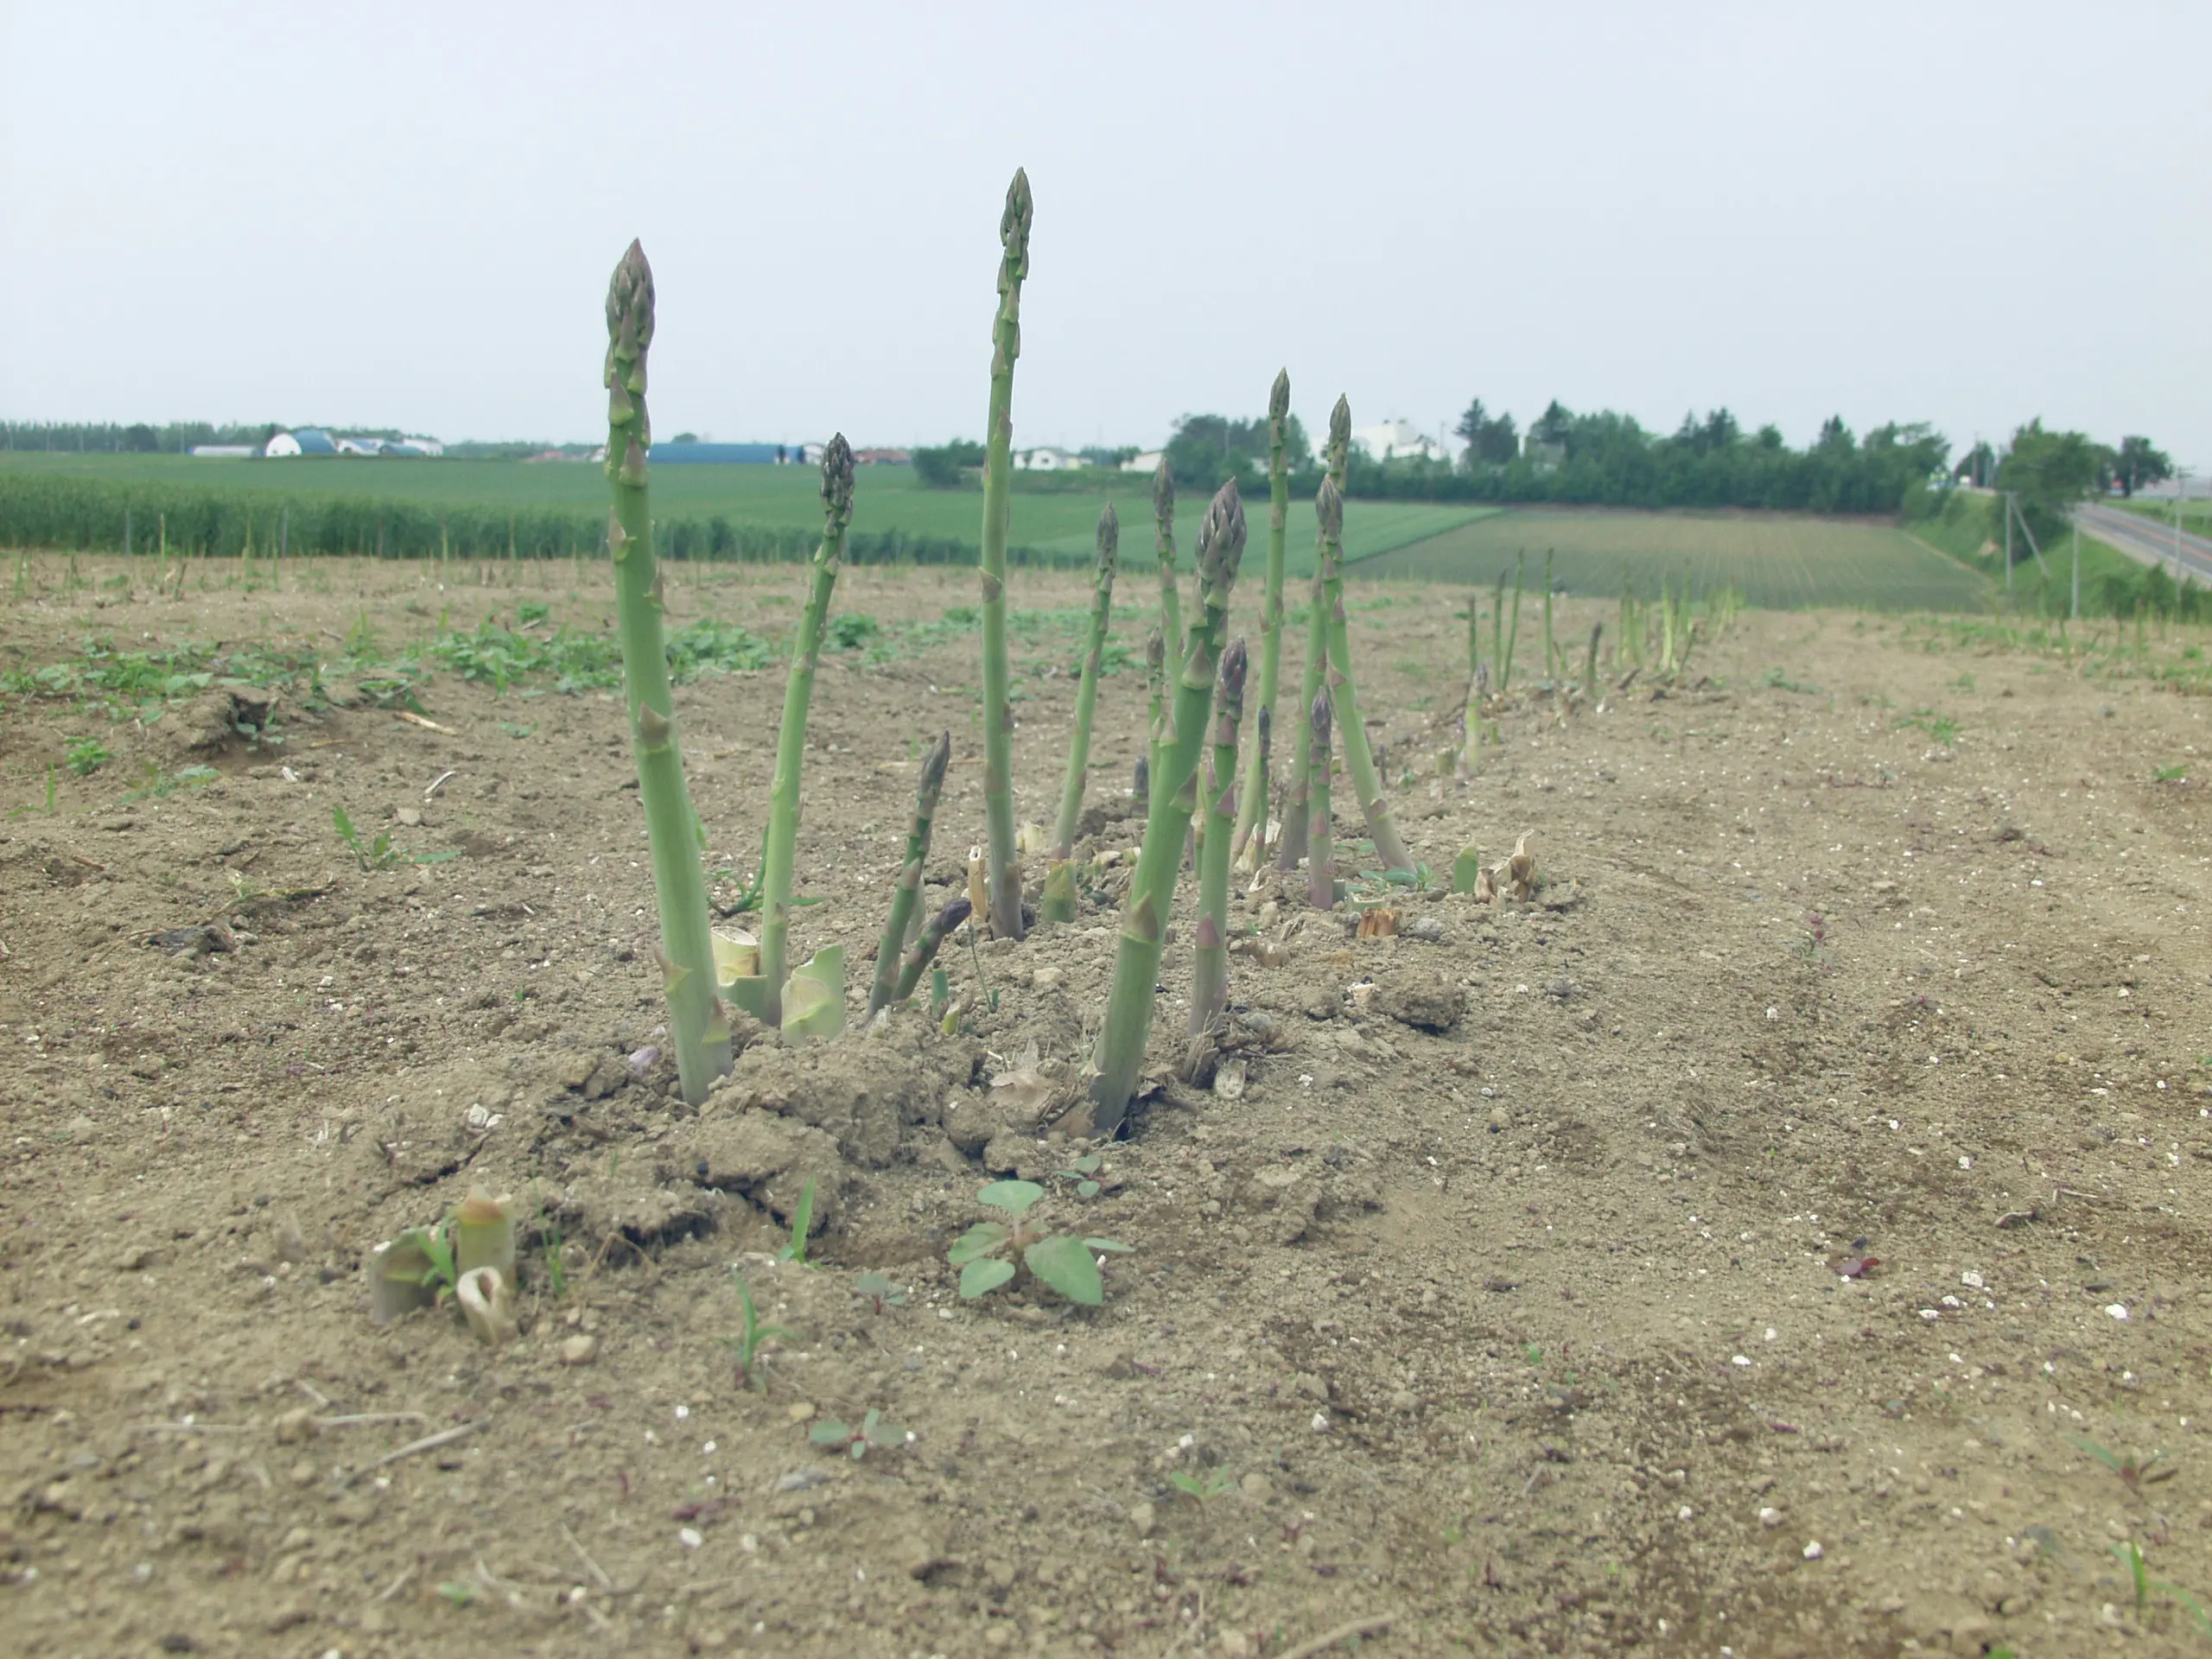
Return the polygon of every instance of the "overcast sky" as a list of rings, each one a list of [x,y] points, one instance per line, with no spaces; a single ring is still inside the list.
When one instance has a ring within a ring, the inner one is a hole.
[[[1037,217],[1014,408],[1018,442],[1156,442],[1184,411],[1259,412],[1279,365],[1310,429],[1342,390],[1357,417],[1447,427],[1474,395],[1526,422],[1548,402],[1620,409],[1659,429],[1718,404],[1803,442],[1823,418],[1932,420],[1961,447],[2036,416],[2110,440],[2142,430],[2200,469],[2212,463],[2210,6],[2014,0],[2010,4],[1210,5],[178,5],[0,0],[0,414],[21,419],[261,419],[392,425],[451,438],[602,436],[602,299],[608,271],[632,235],[643,237],[661,296],[651,399],[658,431],[892,444],[982,434],[1001,200],[1017,162],[1033,181]]]

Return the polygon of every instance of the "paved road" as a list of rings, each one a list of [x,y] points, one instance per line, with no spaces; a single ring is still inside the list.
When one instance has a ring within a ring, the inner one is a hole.
[[[2127,511],[2085,504],[2075,511],[2080,528],[2116,549],[2145,563],[2164,565],[2171,574],[2190,573],[2198,583],[2212,583],[2212,540],[2185,531],[2180,535],[2177,557],[2175,530],[2170,523],[2164,525]]]

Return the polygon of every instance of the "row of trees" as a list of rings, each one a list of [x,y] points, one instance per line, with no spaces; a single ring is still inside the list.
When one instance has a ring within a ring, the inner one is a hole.
[[[281,423],[221,423],[203,422],[175,422],[158,424],[104,423],[35,423],[0,421],[0,450],[87,453],[180,454],[199,445],[263,446],[276,433],[292,429]],[[407,435],[397,429],[376,429],[347,425],[336,428],[348,434],[398,441]],[[512,446],[527,453],[536,453],[541,446]]]

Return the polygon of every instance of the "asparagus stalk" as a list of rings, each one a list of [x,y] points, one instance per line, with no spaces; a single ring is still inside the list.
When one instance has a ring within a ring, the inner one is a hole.
[[[1246,868],[1256,868],[1258,858],[1264,850],[1268,831],[1269,804],[1263,798],[1255,816],[1250,858]],[[1256,744],[1261,756],[1261,776],[1267,777],[1271,747],[1272,710],[1263,706],[1259,711],[1257,718]]]
[[[1492,632],[1492,649],[1491,659],[1494,666],[1502,665],[1503,658],[1503,621],[1505,611],[1504,601],[1506,574],[1502,568],[1497,581],[1491,613]],[[1506,687],[1502,678],[1498,688],[1502,695]]]
[[[1155,519],[1155,544],[1160,592],[1161,627],[1168,657],[1179,663],[1185,650],[1185,639],[1181,615],[1173,521],[1176,497],[1173,480],[1164,454],[1154,474],[1153,499]]]
[[[1318,690],[1309,711],[1313,766],[1310,781],[1310,821],[1308,831],[1309,901],[1316,908],[1332,911],[1335,900],[1331,792],[1332,708],[1327,685]]]
[[[1248,666],[1248,651],[1241,637],[1230,645],[1222,657],[1214,697],[1214,733],[1206,772],[1203,806],[1212,820],[1201,845],[1199,861],[1199,912],[1196,925],[1192,1007],[1188,1029],[1193,1035],[1211,1029],[1226,1011],[1228,990],[1227,912],[1234,826],[1237,817],[1236,785],[1237,747]]]
[[[1010,404],[1014,363],[1020,351],[1020,286],[1027,274],[1033,206],[1027,173],[1018,168],[1007,192],[1000,229],[1003,251],[998,281],[999,304],[994,324],[980,561],[984,743],[984,773],[990,925],[997,936],[1020,939],[1024,931],[1011,766],[1012,718],[1006,633],[1006,551],[1010,512],[1011,431]]]
[[[1341,537],[1344,509],[1339,487],[1333,478],[1324,479],[1317,505],[1322,539],[1321,568],[1328,621],[1326,680],[1348,773],[1363,811],[1378,859],[1387,868],[1411,873],[1414,866],[1397,832],[1387,797],[1383,793],[1361,716],[1351,663],[1347,620],[1344,604]]]
[[[1318,550],[1316,569],[1310,586],[1308,629],[1297,720],[1294,721],[1293,759],[1276,868],[1293,872],[1306,852],[1309,820],[1311,725],[1306,715],[1322,685],[1326,649],[1326,608]],[[1325,455],[1325,473],[1342,492],[1346,474],[1350,436],[1349,400],[1341,395],[1332,410]]]
[[[1516,553],[1511,612],[1500,666],[1500,690],[1502,693],[1510,687],[1512,664],[1517,639],[1518,618],[1523,588],[1523,573],[1525,566],[1525,550]]]
[[[1459,768],[1463,775],[1471,777],[1479,773],[1482,736],[1483,709],[1488,685],[1488,665],[1478,661],[1473,664],[1470,677],[1465,715],[1465,728]]]
[[[963,893],[951,899],[925,924],[922,932],[902,960],[891,1001],[901,1004],[908,999],[937,955],[945,937],[969,919],[973,911],[972,900]]]
[[[1072,851],[1085,788],[1089,748],[1104,642],[1109,625],[1118,541],[1118,518],[1111,502],[1103,506],[1097,526],[1096,581],[1086,652],[1082,664],[1076,704],[1075,726],[1052,848],[1041,918],[1071,922],[1075,917]]]
[[[1231,479],[1213,499],[1198,533],[1198,558],[1204,609],[1190,630],[1168,725],[1155,757],[1146,831],[1122,912],[1115,971],[1090,1091],[1096,1134],[1112,1135],[1121,1128],[1141,1067],[1149,1030],[1164,936],[1188,828],[1196,806],[1196,764],[1205,741],[1217,646],[1246,540],[1246,524],[1236,485]]]
[[[1592,625],[1588,647],[1584,679],[1585,696],[1594,704],[1596,695],[1597,670],[1600,639],[1603,628],[1602,621]]]
[[[789,918],[806,726],[823,631],[852,514],[855,464],[849,442],[838,433],[823,449],[820,492],[824,511],[824,533],[813,560],[811,581],[787,678],[762,867],[760,973],[765,981],[765,1023],[780,1026],[788,965]]]
[[[1553,622],[1553,550],[1548,548],[1545,554],[1542,613],[1544,645],[1544,679],[1556,688],[1555,651]]]
[[[1261,620],[1257,707],[1262,721],[1270,722],[1276,696],[1284,606],[1283,592],[1288,500],[1287,435],[1290,389],[1287,369],[1279,372],[1271,391],[1268,410],[1270,508],[1267,560]],[[1266,814],[1269,793],[1268,760],[1265,746],[1255,743],[1247,767],[1232,842],[1232,853],[1241,855]],[[1254,848],[1253,863],[1255,867],[1260,849]]]
[[[1156,626],[1149,631],[1145,646],[1149,700],[1143,752],[1138,763],[1135,794],[1141,801],[1148,803],[1151,762],[1155,756],[1161,728],[1165,682],[1165,645],[1161,627]]]
[[[644,806],[662,938],[660,959],[682,1091],[688,1104],[702,1104],[713,1081],[730,1067],[729,1025],[715,992],[706,887],[699,855],[699,825],[686,789],[676,728],[662,624],[663,589],[652,549],[646,460],[652,435],[645,401],[647,354],[655,325],[652,276],[640,245],[634,240],[614,271],[605,307],[610,340],[602,377],[609,395],[608,470],[612,495],[608,534],[624,665],[626,707]]]
[[[936,812],[950,759],[950,741],[949,730],[933,742],[923,759],[913,821],[908,835],[904,861],[894,887],[891,912],[880,942],[868,1011],[870,1017],[893,1001],[902,950],[917,906]]]

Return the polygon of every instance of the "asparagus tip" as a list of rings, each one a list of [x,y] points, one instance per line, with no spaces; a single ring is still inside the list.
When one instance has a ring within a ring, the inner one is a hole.
[[[1332,448],[1349,444],[1351,430],[1351,413],[1347,396],[1340,395],[1331,412],[1329,429],[1329,442]]]
[[[1175,499],[1174,482],[1164,453],[1154,472],[1153,488],[1153,500],[1156,518],[1172,521]]]
[[[642,357],[650,344],[654,325],[655,294],[652,271],[639,240],[633,240],[614,270],[605,303],[609,335],[618,348],[616,355],[628,358]]]
[[[1243,691],[1248,673],[1249,655],[1245,639],[1241,635],[1230,643],[1224,655],[1219,671],[1219,697],[1224,701],[1240,699]]]
[[[1197,563],[1210,607],[1227,608],[1228,590],[1235,580],[1247,538],[1247,526],[1236,480],[1233,478],[1224,483],[1212,499],[1198,533]]]
[[[840,524],[849,522],[854,493],[855,463],[852,450],[846,437],[840,431],[825,445],[821,467],[820,495],[830,515]]]
[[[924,756],[919,791],[925,795],[934,795],[940,791],[950,759],[951,747],[950,733],[948,729],[934,741]]]
[[[1097,562],[1102,570],[1111,573],[1116,562],[1118,542],[1118,517],[1112,501],[1108,501],[1103,509],[1096,529],[1096,543]]]
[[[1268,413],[1271,420],[1281,421],[1287,416],[1289,410],[1290,385],[1287,372],[1287,368],[1280,370],[1272,386]]]
[[[1148,671],[1156,671],[1165,666],[1165,645],[1161,629],[1155,625],[1148,632],[1145,644],[1145,656]]]
[[[1008,264],[1017,266],[1026,265],[1027,244],[1033,217],[1033,200],[1025,168],[1018,168],[1008,188],[1001,220],[1001,233]]]

